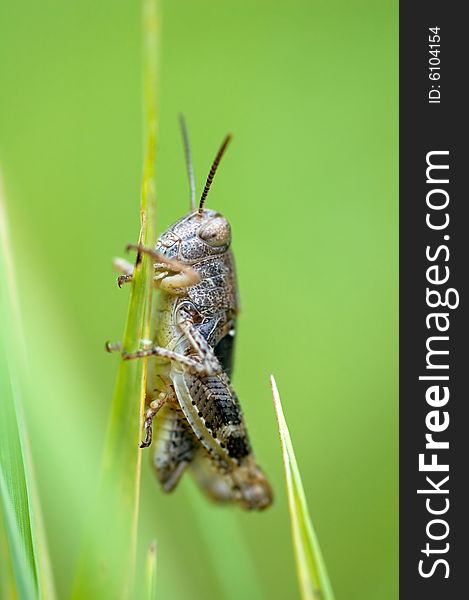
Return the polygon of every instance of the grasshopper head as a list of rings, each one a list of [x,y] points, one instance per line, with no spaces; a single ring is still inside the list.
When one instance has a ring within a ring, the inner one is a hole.
[[[205,208],[201,214],[197,211],[186,216],[175,224],[160,237],[156,249],[170,257],[176,258],[181,261],[189,264],[200,259],[222,254],[229,249],[231,241],[231,229],[227,219],[218,212]]]
[[[190,264],[194,261],[214,255],[221,254],[227,251],[231,242],[231,229],[227,220],[218,212],[205,208],[205,202],[221,158],[231,138],[230,134],[226,136],[213,162],[201,196],[198,208],[195,207],[195,185],[186,128],[182,119],[182,126],[186,152],[187,165],[191,190],[191,203],[192,211],[180,220],[161,236],[157,245],[157,250],[168,256]]]

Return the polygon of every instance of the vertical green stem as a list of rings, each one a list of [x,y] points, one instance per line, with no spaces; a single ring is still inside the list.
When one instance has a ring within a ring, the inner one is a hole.
[[[72,596],[77,600],[89,597],[104,599],[129,598],[132,594],[136,552],[140,488],[141,452],[138,446],[142,430],[146,380],[146,360],[120,360],[104,451],[101,480],[94,515],[79,567]],[[152,247],[155,242],[155,162],[157,125],[156,102],[157,14],[154,0],[143,0],[144,53],[145,151],[141,191],[139,244]],[[152,288],[153,266],[151,258],[139,254],[136,259],[123,338],[123,350],[134,350],[139,347],[141,340],[149,338],[150,330],[153,292]]]

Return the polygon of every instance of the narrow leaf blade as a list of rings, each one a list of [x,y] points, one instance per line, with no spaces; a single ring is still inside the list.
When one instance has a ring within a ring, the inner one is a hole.
[[[28,372],[26,365],[26,357],[9,235],[2,179],[0,172],[0,320],[2,324],[0,344],[0,445],[0,507],[2,526],[0,530],[5,535],[0,544],[8,556],[9,567],[3,573],[10,580],[7,586],[11,598],[16,594],[21,599],[41,598],[51,600],[55,597],[47,545],[43,528],[41,512],[33,474],[29,445],[22,409]]]
[[[301,593],[303,600],[334,600],[333,593],[317,538],[313,528],[299,470],[294,452],[290,434],[284,416],[277,386],[274,377],[270,376],[274,402],[279,428],[285,470],[287,491],[292,531],[292,536],[297,568],[298,579]]]

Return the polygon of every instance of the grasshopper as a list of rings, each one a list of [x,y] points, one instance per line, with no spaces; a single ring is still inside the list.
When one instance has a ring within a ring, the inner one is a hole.
[[[189,469],[202,488],[215,501],[237,503],[246,509],[264,509],[272,503],[271,488],[265,475],[255,462],[238,398],[231,384],[236,323],[239,304],[233,255],[231,249],[231,231],[229,223],[219,212],[205,208],[205,201],[221,158],[231,138],[226,136],[212,164],[197,208],[195,202],[195,184],[189,142],[185,122],[181,116],[181,123],[190,189],[191,211],[171,226],[159,237],[155,249],[132,244],[127,247],[149,255],[154,259],[154,283],[159,292],[152,342],[133,352],[121,352],[125,360],[149,357],[144,428],[145,438],[139,446],[143,448],[151,445],[153,437],[153,420],[155,424],[153,462],[158,479],[166,493],[174,489],[185,470]],[[119,258],[115,265],[123,272],[118,279],[119,286],[132,280],[133,266]],[[118,345],[109,344],[108,350],[118,349]]]

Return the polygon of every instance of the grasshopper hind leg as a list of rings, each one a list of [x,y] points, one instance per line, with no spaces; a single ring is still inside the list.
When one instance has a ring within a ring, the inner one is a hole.
[[[197,441],[189,428],[181,411],[174,405],[166,404],[159,412],[156,418],[156,423],[154,439],[153,465],[155,469],[157,478],[162,486],[163,490],[168,493],[172,491],[178,483],[187,466],[192,462],[197,445]]]

